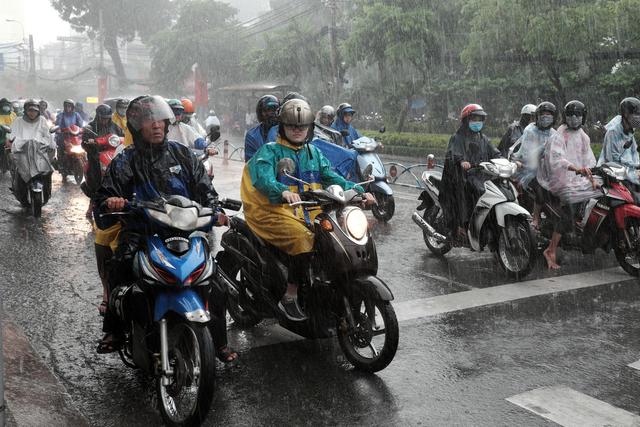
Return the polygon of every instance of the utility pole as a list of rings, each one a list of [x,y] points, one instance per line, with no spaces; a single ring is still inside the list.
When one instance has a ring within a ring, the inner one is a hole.
[[[336,25],[337,5],[336,0],[327,0],[327,6],[330,12],[329,38],[330,44],[331,79],[331,88],[330,86],[331,101],[333,105],[337,104],[339,93],[340,95],[340,79],[338,67],[337,41],[336,32]]]
[[[36,83],[36,75],[35,54],[33,38],[32,34],[29,34],[29,79],[32,85]]]
[[[108,77],[106,71],[104,67],[104,35],[103,18],[102,9],[99,9],[99,38],[100,46],[99,59],[98,80],[97,85],[99,102],[102,103],[107,96],[108,88]]]

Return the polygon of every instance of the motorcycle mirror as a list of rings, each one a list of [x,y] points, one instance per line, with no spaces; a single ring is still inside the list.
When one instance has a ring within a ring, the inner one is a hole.
[[[49,129],[49,133],[55,133],[59,131],[60,130],[60,126],[54,126]]]
[[[384,133],[386,132],[386,128],[387,127],[383,126],[379,129],[379,133]]]
[[[277,169],[278,175],[287,175],[295,170],[295,164],[293,160],[289,158],[282,158],[277,164]]]
[[[0,128],[1,129],[6,133],[11,133],[11,128],[5,125],[1,125]]]

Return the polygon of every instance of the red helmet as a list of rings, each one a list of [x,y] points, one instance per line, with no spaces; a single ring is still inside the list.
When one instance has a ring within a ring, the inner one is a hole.
[[[195,112],[192,102],[187,98],[183,98],[182,97],[181,102],[184,108],[184,113],[191,114]]]
[[[467,104],[462,110],[460,116],[460,120],[463,120],[473,114],[482,116],[486,116],[487,114],[479,104]]]

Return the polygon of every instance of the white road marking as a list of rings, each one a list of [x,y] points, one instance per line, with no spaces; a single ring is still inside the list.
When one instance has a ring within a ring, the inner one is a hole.
[[[477,289],[427,298],[393,303],[394,308],[399,322],[434,316],[478,307],[492,305],[544,295],[558,293],[628,280],[638,280],[631,277],[620,268],[609,269],[514,283],[486,288]],[[234,330],[230,330],[230,339],[233,345],[241,340],[250,343],[251,348],[299,340],[303,338],[279,326],[275,325],[262,326],[252,329],[250,338],[243,331],[239,337],[234,337]]]
[[[581,427],[622,426],[640,426],[640,416],[624,410],[574,390],[566,386],[558,385],[559,386],[544,387],[510,397],[505,400],[565,427]]]
[[[640,370],[640,360],[637,361],[628,365],[627,366],[637,370]]]

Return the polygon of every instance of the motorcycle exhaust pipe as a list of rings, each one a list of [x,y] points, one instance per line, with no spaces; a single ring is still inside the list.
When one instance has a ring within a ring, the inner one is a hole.
[[[431,225],[426,222],[418,212],[414,212],[412,215],[412,219],[422,230],[426,232],[428,236],[436,240],[440,243],[444,243],[447,239],[446,237],[436,231]]]

